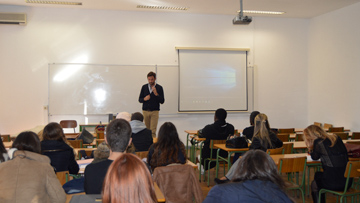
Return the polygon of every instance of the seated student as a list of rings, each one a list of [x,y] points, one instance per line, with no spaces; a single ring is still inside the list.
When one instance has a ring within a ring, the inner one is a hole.
[[[137,202],[148,203],[156,203],[157,199],[155,193],[154,184],[150,173],[145,163],[136,156],[132,154],[124,153],[117,158],[110,166],[104,180],[102,196],[102,203],[118,202],[139,203]]]
[[[259,114],[261,113],[258,111],[253,111],[250,115],[250,126],[244,129],[242,133],[247,139],[252,140],[254,133],[254,123],[255,117]]]
[[[185,164],[187,159],[184,144],[180,140],[176,128],[172,122],[166,122],[160,127],[158,137],[158,142],[155,143],[150,147],[147,160],[148,164],[151,166],[152,170],[159,166],[165,166],[174,163],[178,163]]]
[[[131,118],[130,125],[132,129],[132,142],[134,145],[136,149],[136,151],[148,151],[150,146],[154,143],[153,142],[152,131],[146,128],[145,124],[143,122],[144,118],[142,114],[138,112],[132,114]]]
[[[8,153],[7,155],[7,151],[4,145],[2,140],[0,138],[0,163],[7,161],[9,158]]]
[[[23,202],[29,202],[46,203],[50,202],[57,203],[64,203],[66,200],[66,195],[50,163],[50,159],[46,156],[40,154],[41,151],[39,137],[34,133],[29,131],[27,132],[23,132],[18,135],[15,140],[12,147],[18,149],[10,156],[14,156],[12,160],[0,164],[0,202],[4,203]]]
[[[285,187],[285,182],[279,174],[276,166],[272,158],[262,150],[250,150],[241,158],[239,159],[239,163],[235,170],[232,183],[217,185],[210,190],[204,202],[202,203],[209,203],[248,202],[257,203],[264,202],[274,202],[289,203],[293,202],[289,198],[284,191]]]
[[[255,118],[255,123],[254,134],[251,145],[249,146],[249,150],[253,150],[257,149],[261,150],[265,152],[268,150],[266,149],[272,149],[282,147],[283,143],[270,129],[270,125],[267,116],[264,114],[258,114]],[[215,179],[215,182],[219,184],[222,183],[226,182],[229,180],[233,180],[233,177],[238,164],[239,164],[239,158],[233,165],[228,172],[225,177],[223,177],[220,179]]]
[[[131,128],[129,124],[126,120],[122,119],[115,119],[107,126],[106,131],[105,142],[109,145],[110,149],[110,155],[107,160],[96,163],[92,163],[87,166],[84,173],[85,177],[84,184],[85,194],[101,194],[102,187],[104,179],[109,167],[113,162],[117,158],[125,151],[131,141]]]
[[[108,160],[108,159],[110,155],[110,149],[106,143],[104,142],[103,142],[99,144],[97,148],[94,152],[94,158],[92,162],[93,163],[97,163],[103,161]]]
[[[227,113],[225,109],[220,108],[215,111],[214,119],[214,123],[206,126],[202,129],[202,136],[207,139],[204,141],[204,145],[202,151],[202,163],[200,164],[204,165],[204,169],[207,170],[208,164],[203,162],[205,158],[210,158],[210,152],[211,154],[210,145],[210,140],[226,140],[229,135],[233,135],[234,133],[234,127],[233,125],[226,122]],[[227,152],[221,150],[219,154],[223,157],[227,157]],[[213,158],[216,158],[217,149],[213,149]],[[215,167],[216,163],[211,163],[210,169],[211,168]]]
[[[69,171],[70,174],[77,174],[79,170],[79,166],[75,160],[73,149],[66,143],[66,139],[62,128],[59,123],[52,122],[45,126],[43,133],[43,139],[41,142],[41,147],[42,153],[50,158],[51,164],[54,168],[55,172],[65,171]]]
[[[346,178],[344,176],[348,160],[347,150],[341,138],[334,134],[329,134],[324,131],[321,127],[314,125],[309,125],[304,131],[304,140],[312,159],[315,160],[321,159],[322,166],[323,172],[319,171],[315,173],[314,179],[311,185],[313,201],[318,203],[319,192],[322,188],[339,191],[343,191],[345,187],[346,182]],[[322,202],[325,202],[325,194],[321,199]],[[352,181],[348,182],[351,186]]]

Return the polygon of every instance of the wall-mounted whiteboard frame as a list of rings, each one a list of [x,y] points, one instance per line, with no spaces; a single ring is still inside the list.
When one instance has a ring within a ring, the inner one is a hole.
[[[247,112],[253,109],[253,69],[248,73],[247,58],[250,48],[219,48],[197,47],[174,47],[178,50],[179,62],[179,92],[178,111],[186,113],[199,112],[211,112],[221,107],[229,111],[242,112]]]

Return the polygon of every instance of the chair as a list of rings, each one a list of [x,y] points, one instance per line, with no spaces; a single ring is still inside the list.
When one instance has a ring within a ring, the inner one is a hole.
[[[296,134],[295,141],[304,141],[303,135],[304,136],[303,134],[302,134]]]
[[[278,133],[277,136],[282,142],[289,142],[290,138],[290,134],[288,133]]]
[[[208,178],[207,183],[208,187],[210,183],[210,166],[211,162],[216,162],[216,154],[213,154],[213,145],[216,144],[225,144],[226,142],[226,140],[210,140],[210,157],[203,160],[205,165],[208,160],[208,171]],[[199,180],[201,183],[201,176],[202,160],[198,160],[200,161],[199,176]],[[200,147],[200,159],[202,159],[202,151],[204,142],[201,142]],[[219,162],[222,161],[224,164],[224,176],[225,174],[225,162],[221,160],[219,160]],[[204,177],[204,182],[205,180],[205,171],[203,175]]]
[[[137,151],[139,152],[135,152],[135,153],[140,159],[147,158],[148,154],[149,151]]]
[[[334,132],[334,134],[335,134],[343,140],[347,140],[349,135],[349,133],[347,132]]]
[[[360,176],[360,172],[357,171],[360,169],[360,162],[358,161],[349,161],[347,164],[346,171],[345,169],[344,177],[346,178],[346,182],[345,186],[344,191],[334,191],[325,189],[321,189],[319,192],[319,202],[321,202],[321,195],[322,193],[326,194],[327,193],[331,193],[340,196],[340,202],[343,202],[343,198],[345,197],[345,201],[346,201],[346,197],[351,196],[352,203],[354,199],[352,198],[355,196],[360,195],[360,190],[357,190],[353,188],[350,188],[348,191],[349,185],[348,185],[350,178],[355,178]]]
[[[59,180],[61,185],[63,185],[67,182],[69,181],[69,171],[59,171],[61,172],[56,172],[56,175]]]
[[[67,140],[71,145],[73,148],[83,148],[83,140]]]
[[[171,165],[160,167],[155,168],[153,175],[153,179],[157,184],[164,195],[167,202],[190,202],[201,203],[204,199],[204,197],[201,189],[200,184],[196,177],[195,171],[191,165],[185,164],[171,164]]]
[[[278,129],[278,132],[281,133],[295,133],[295,128],[285,128],[281,129]]]
[[[284,150],[284,154],[292,154],[293,152],[293,147],[294,143],[284,143],[283,146]]]
[[[331,127],[333,127],[333,125],[332,124],[324,123],[323,127],[326,131],[327,130]]]
[[[282,148],[268,149],[267,150],[266,152],[270,155],[283,154],[284,154],[284,147],[280,147]]]
[[[3,142],[10,142],[11,140],[10,135],[0,135]]]
[[[321,127],[322,125],[322,123],[318,122],[314,122],[314,125]]]
[[[75,129],[77,126],[77,121],[75,120],[61,120],[60,122],[60,126],[63,128],[72,128],[74,129],[74,133],[75,133]]]
[[[352,132],[351,140],[352,139],[360,139],[360,132]]]
[[[329,130],[329,132],[344,132],[344,127],[330,127]]]
[[[106,140],[102,139],[96,139],[96,146],[97,146]]]
[[[286,173],[288,176],[288,182],[287,180],[288,185],[285,190],[300,190],[302,197],[303,203],[305,203],[304,190],[303,190],[305,182],[305,177],[306,161],[306,157],[298,157],[294,158],[280,158],[279,161],[278,167],[279,173]],[[299,179],[300,178],[296,177],[296,183],[290,178],[292,173],[299,173],[302,172],[301,184],[300,182],[299,184]]]
[[[105,131],[96,131],[96,138],[99,139],[104,139],[104,135],[105,137],[104,132]]]

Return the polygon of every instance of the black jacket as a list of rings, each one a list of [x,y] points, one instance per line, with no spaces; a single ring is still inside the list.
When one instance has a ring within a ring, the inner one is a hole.
[[[151,111],[159,111],[160,109],[160,104],[163,104],[165,100],[164,98],[164,94],[162,86],[158,84],[155,85],[156,91],[157,89],[158,96],[154,96],[156,95],[152,92],[151,95],[150,93],[148,85],[149,84],[146,84],[142,86],[141,91],[139,97],[139,102],[144,104],[143,105],[142,110]],[[150,99],[148,101],[144,101],[144,97],[148,95],[150,94]]]
[[[154,143],[153,142],[152,131],[146,128],[136,133],[132,133],[132,142],[134,145],[136,149],[136,151],[149,151],[150,146]]]
[[[51,159],[51,164],[54,168],[55,172],[64,171],[69,171],[70,174],[78,174],[79,168],[78,164],[75,160],[75,158],[73,150],[69,145],[62,141],[50,140],[43,140],[41,143],[42,154],[47,156]]]
[[[271,145],[265,146],[261,145],[260,139],[256,138],[258,137],[253,137],[252,144],[250,145],[249,149],[258,149],[262,150],[266,152],[268,148],[269,149],[272,149],[279,148],[283,146],[283,143],[273,132],[269,131],[269,135],[272,145],[272,147],[269,146]]]

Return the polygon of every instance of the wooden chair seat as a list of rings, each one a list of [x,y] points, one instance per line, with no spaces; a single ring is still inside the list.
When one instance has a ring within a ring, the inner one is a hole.
[[[69,171],[59,171],[61,172],[56,172],[56,175],[59,180],[61,185],[63,185],[67,182],[69,181]]]

